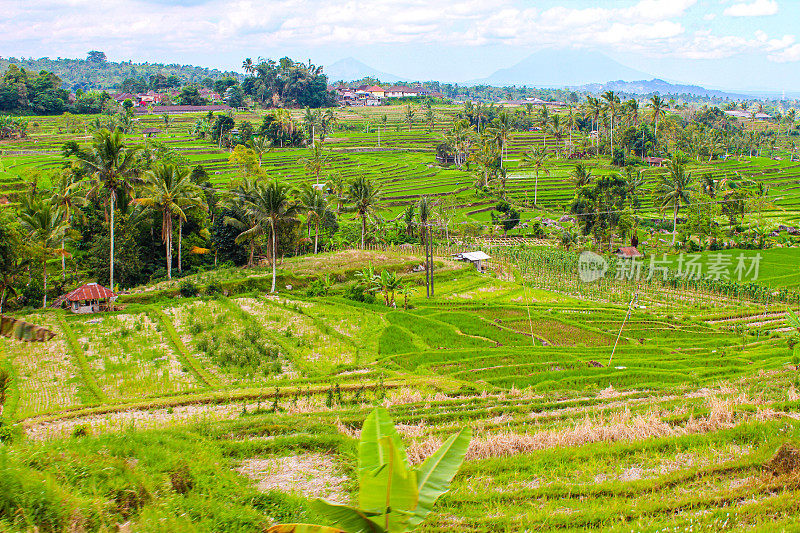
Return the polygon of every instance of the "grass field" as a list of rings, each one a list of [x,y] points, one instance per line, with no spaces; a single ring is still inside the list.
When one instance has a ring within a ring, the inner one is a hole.
[[[797,518],[798,471],[774,472],[766,465],[783,442],[800,442],[800,391],[778,306],[765,319],[744,305],[733,319],[720,308],[701,308],[678,301],[668,307],[636,308],[621,328],[627,308],[553,290],[535,289],[443,260],[433,300],[414,294],[409,310],[353,301],[340,296],[353,277],[346,274],[329,296],[308,298],[301,288],[272,297],[256,292],[221,297],[167,298],[154,293],[152,301],[125,302],[117,312],[85,317],[52,310],[23,315],[23,319],[53,328],[58,336],[48,343],[21,343],[0,337],[0,353],[15,371],[5,417],[20,435],[5,452],[6,487],[48,486],[36,501],[25,500],[17,489],[4,490],[0,501],[24,509],[19,515],[0,515],[0,524],[14,530],[33,525],[58,531],[73,519],[90,530],[127,521],[144,530],[180,529],[191,521],[198,530],[260,530],[274,521],[315,521],[309,500],[317,495],[347,501],[354,495],[354,436],[372,405],[388,405],[415,463],[430,454],[453,429],[469,425],[475,432],[464,466],[421,530],[428,531],[606,530],[619,531],[749,530],[789,527]],[[286,262],[282,275],[319,271],[322,257],[332,273],[337,265],[367,263],[396,269],[411,283],[422,282],[407,252],[344,252]]]
[[[800,520],[800,451],[800,375],[787,339],[794,333],[785,316],[800,292],[800,253],[792,240],[765,250],[729,250],[692,254],[703,264],[721,260],[734,269],[741,255],[748,263],[760,253],[758,277],[749,271],[739,286],[632,283],[610,277],[588,284],[577,278],[577,250],[563,251],[552,240],[510,248],[485,226],[482,241],[436,247],[435,297],[426,299],[419,246],[349,250],[288,258],[279,263],[277,295],[268,295],[270,269],[225,267],[188,277],[198,285],[198,297],[179,297],[176,280],[131,289],[114,312],[85,316],[59,310],[21,311],[14,316],[52,330],[57,336],[46,343],[22,343],[0,336],[0,368],[11,372],[0,428],[0,531],[263,531],[276,522],[319,522],[310,502],[315,496],[351,503],[357,494],[356,454],[359,429],[377,404],[387,407],[404,440],[412,463],[419,464],[451,434],[467,425],[475,432],[463,466],[421,531],[793,531]],[[347,179],[363,173],[383,184],[387,219],[427,194],[452,201],[454,225],[488,225],[498,198],[475,194],[473,172],[435,164],[434,151],[459,107],[437,106],[433,132],[418,121],[409,129],[399,107],[337,109],[339,125],[326,141],[331,167]],[[59,150],[67,139],[86,145],[92,135],[79,123],[67,125],[62,117],[36,117],[28,139],[0,143],[0,209],[12,208],[32,181],[44,189],[63,161]],[[575,191],[568,177],[576,162],[553,158],[538,185],[539,204],[533,208],[534,174],[518,166],[523,151],[538,144],[555,153],[553,139],[540,132],[513,132],[508,145],[508,198],[522,209],[524,223],[541,216],[558,220]],[[740,176],[768,184],[773,203],[764,212],[768,229],[800,223],[800,165],[783,160],[757,157],[691,163],[690,171],[718,178]],[[191,165],[203,164],[215,186],[226,187],[241,177],[225,151],[188,133],[197,116],[181,114],[156,140],[177,151]],[[395,271],[412,288],[407,310],[398,294],[396,307],[347,299],[356,271],[368,266]],[[306,148],[276,148],[264,157],[265,172],[296,185],[312,180],[297,159],[309,154]],[[488,274],[451,260],[451,253],[479,247],[491,252]],[[645,263],[669,251],[668,235],[641,230]],[[649,193],[663,169],[647,169],[641,219],[670,218],[655,207]],[[333,281],[328,296],[309,296],[306,287],[327,275]],[[596,175],[616,172],[605,159],[584,160]],[[143,116],[136,127],[163,127],[160,116]],[[259,124],[264,112],[236,114],[236,119]],[[665,263],[676,271],[684,258],[670,252]],[[389,118],[378,147],[378,124],[383,113]],[[220,282],[226,295],[207,290],[211,280]],[[529,237],[527,228],[516,228],[510,235]]]

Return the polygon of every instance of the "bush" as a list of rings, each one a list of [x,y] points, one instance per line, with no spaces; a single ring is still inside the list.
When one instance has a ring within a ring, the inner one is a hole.
[[[796,345],[800,342],[800,337],[799,339],[797,335],[796,335],[789,337],[787,340],[788,346],[790,351],[793,351]]]
[[[217,280],[212,280],[206,288],[206,294],[210,296],[216,296],[221,295],[223,291],[221,283]]]
[[[179,285],[179,291],[182,297],[192,297],[196,295],[198,291],[197,286],[190,280],[182,280]]]
[[[344,296],[348,299],[359,302],[370,303],[375,303],[376,299],[374,295],[366,290],[362,287],[356,284],[348,288]]]

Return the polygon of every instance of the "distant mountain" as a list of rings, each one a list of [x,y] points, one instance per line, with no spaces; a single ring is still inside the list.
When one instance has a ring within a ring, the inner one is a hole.
[[[624,65],[599,52],[567,49],[543,49],[532,54],[513,66],[498,70],[486,78],[466,82],[471,85],[485,84],[498,86],[517,85],[525,85],[531,87],[554,87],[575,86],[610,79],[632,80],[648,78],[652,76]]]
[[[368,77],[376,78],[383,82],[394,82],[403,81],[403,79],[395,75],[379,71],[352,57],[339,60],[323,69],[328,78],[329,82],[344,81],[353,81]]]
[[[593,83],[572,87],[573,90],[584,91],[594,93],[601,93],[607,91],[612,91],[643,95],[658,93],[662,95],[673,94],[689,94],[697,96],[738,99],[747,99],[747,95],[718,90],[708,89],[695,85],[674,84],[660,79],[628,81],[619,80],[607,82],[603,84]]]

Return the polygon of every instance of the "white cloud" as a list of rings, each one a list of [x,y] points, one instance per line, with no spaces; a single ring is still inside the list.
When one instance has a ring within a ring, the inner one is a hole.
[[[723,13],[724,15],[736,17],[748,17],[774,15],[778,12],[778,5],[776,0],[754,0],[753,2],[747,3],[737,3],[725,9]]]
[[[777,52],[769,55],[768,57],[771,61],[780,63],[789,62],[793,62],[800,61],[800,44],[795,44]]]
[[[403,0],[401,7],[396,0],[185,0],[176,3],[168,0],[30,0],[26,3],[0,0],[0,10],[8,15],[0,18],[0,49],[42,55],[82,56],[89,49],[102,49],[115,58],[159,57],[167,52],[258,54],[252,50],[270,51],[289,47],[320,48],[327,46],[369,46],[379,44],[484,45],[491,44],[536,47],[552,46],[594,48],[691,58],[722,58],[746,51],[761,51],[774,61],[793,61],[798,52],[792,35],[779,38],[757,31],[754,36],[722,35],[707,30],[689,33],[692,22],[685,16],[698,0],[641,0],[627,7],[599,7],[577,8],[568,0],[547,9],[529,7],[528,0],[438,0]],[[776,3],[772,0],[730,4],[727,11],[770,7]]]

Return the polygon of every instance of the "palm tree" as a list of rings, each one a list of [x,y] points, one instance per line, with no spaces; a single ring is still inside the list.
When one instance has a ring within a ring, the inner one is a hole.
[[[324,154],[324,145],[318,141],[314,141],[312,148],[311,156],[299,158],[297,162],[303,165],[304,169],[314,175],[316,179],[316,184],[319,184],[319,176],[323,168],[328,165],[328,158]]]
[[[652,118],[654,125],[654,132],[656,143],[658,140],[658,121],[666,115],[666,102],[658,95],[653,95],[646,105],[649,109],[649,113]]]
[[[247,144],[257,155],[259,163],[259,167],[263,166],[262,165],[262,160],[264,155],[272,151],[274,147],[271,141],[266,138],[263,134],[262,136],[253,137]]]
[[[306,213],[308,217],[309,223],[313,222],[315,229],[314,254],[318,253],[318,245],[319,229],[321,224],[331,213],[329,206],[329,200],[320,189],[307,184],[301,189],[300,200],[302,208]]]
[[[585,118],[589,118],[591,120],[593,129],[597,132],[599,129],[599,120],[602,109],[602,104],[599,99],[587,95],[587,100],[584,107],[584,114]],[[596,142],[599,142],[599,136],[596,136]]]
[[[356,212],[361,221],[361,248],[363,251],[365,244],[367,218],[376,214],[380,207],[382,192],[379,185],[362,174],[359,174],[350,184],[347,196],[348,203],[352,204],[347,211]]]
[[[575,110],[572,104],[569,104],[567,108],[567,114],[565,119],[566,125],[569,130],[569,140],[571,146],[572,144],[572,135],[574,130],[578,123],[578,115]]]
[[[432,244],[430,222],[433,217],[434,203],[428,196],[422,196],[419,201],[418,206],[420,225],[422,232],[422,242],[425,248],[425,268],[426,290],[427,297],[431,297],[434,295],[433,276],[433,249]]]
[[[519,166],[523,168],[532,168],[535,173],[534,205],[537,205],[538,197],[538,178],[540,174],[549,175],[549,171],[545,165],[545,160],[549,157],[544,148],[533,146],[529,151],[525,153]]]
[[[511,120],[510,115],[504,111],[499,114],[496,127],[496,134],[500,148],[500,167],[503,168],[504,158],[504,154],[507,155],[507,144],[511,131]]]
[[[277,178],[266,183],[258,182],[249,182],[249,190],[240,198],[243,209],[253,223],[252,227],[248,228],[237,236],[237,241],[250,240],[257,236],[266,234],[268,231],[271,238],[272,280],[271,292],[275,292],[276,288],[277,260],[277,235],[281,224],[295,218],[298,208],[290,199],[291,187],[279,182]]]
[[[44,292],[43,307],[47,307],[47,258],[53,255],[66,253],[65,249],[56,247],[63,239],[68,226],[64,211],[56,206],[49,200],[29,194],[23,197],[21,204],[21,210],[19,215],[21,227],[25,233],[34,252],[34,256],[41,256],[43,272],[43,288]]]
[[[337,121],[336,115],[333,110],[329,108],[323,114],[320,120],[321,133],[319,136],[321,142],[324,142],[325,138],[330,131],[333,126]]]
[[[592,177],[591,170],[587,169],[583,163],[578,163],[575,167],[570,177],[576,189],[587,185],[592,182]]]
[[[679,154],[667,163],[667,174],[661,176],[661,182],[658,189],[658,201],[662,209],[672,205],[674,218],[673,223],[673,235],[672,244],[675,245],[678,212],[682,204],[688,204],[692,201],[690,195],[692,184],[692,177],[691,173],[686,171],[685,167],[687,160]]]
[[[179,222],[178,234],[179,238],[179,270],[181,269],[180,260],[180,255],[182,224],[186,219],[186,209],[193,206],[200,206],[203,202],[202,190],[189,179],[190,173],[188,169],[167,163],[154,165],[153,169],[145,173],[144,184],[141,193],[143,195],[133,201],[138,204],[152,209],[160,213],[162,218],[161,231],[161,238],[166,247],[166,258],[168,279],[172,280],[171,273],[172,269],[173,221],[176,217]]]
[[[608,110],[610,117],[610,148],[612,157],[613,159],[613,142],[614,124],[614,120],[620,101],[619,97],[612,91],[606,91],[602,96],[602,98],[605,102],[604,106]]]
[[[132,189],[135,172],[133,167],[136,149],[126,148],[119,129],[113,132],[103,129],[95,133],[92,144],[87,152],[80,152],[77,156],[85,168],[92,173],[92,187],[88,195],[97,194],[100,189],[104,189],[108,193],[110,220],[110,286],[114,291],[114,260],[115,256],[114,243],[114,216],[115,204],[119,194],[127,192]]]
[[[321,117],[319,110],[312,110],[308,107],[306,107],[303,117],[303,123],[306,128],[307,132],[312,143],[314,142],[316,136],[315,127],[320,123]]]
[[[280,108],[282,109],[276,109],[274,113],[277,122],[283,133],[286,134],[286,133],[291,134],[294,129],[294,123],[290,114],[288,110]],[[283,147],[283,139],[284,135],[281,135],[281,147]]]
[[[404,119],[408,124],[408,130],[411,131],[412,129],[413,119],[415,113],[410,103],[405,106],[404,111]]]
[[[785,120],[787,124],[787,139],[788,139],[790,132],[793,127],[796,120],[797,113],[795,108],[791,108],[785,115]]]
[[[63,210],[69,227],[74,215],[79,212],[81,206],[86,204],[85,194],[81,191],[79,182],[73,182],[69,174],[61,174],[56,183],[56,187],[52,198],[52,202],[54,206]],[[61,260],[62,266],[62,281],[66,281],[66,263],[65,265],[66,254],[62,254]],[[62,237],[61,248],[65,249],[66,232]]]
[[[549,130],[551,134],[556,140],[556,151],[557,157],[561,150],[561,143],[564,137],[564,129],[560,119],[561,117],[558,115],[553,115],[550,121]]]
[[[537,120],[544,134],[543,145],[546,150],[546,145],[547,129],[550,123],[550,116],[549,111],[546,105],[542,104],[539,111],[538,115]]]
[[[242,68],[246,74],[252,74],[256,70],[253,62],[251,58],[247,58],[243,61]]]
[[[434,131],[433,130],[435,126],[435,114],[433,110],[434,109],[428,108],[426,112],[425,119],[427,124],[430,131]]]

